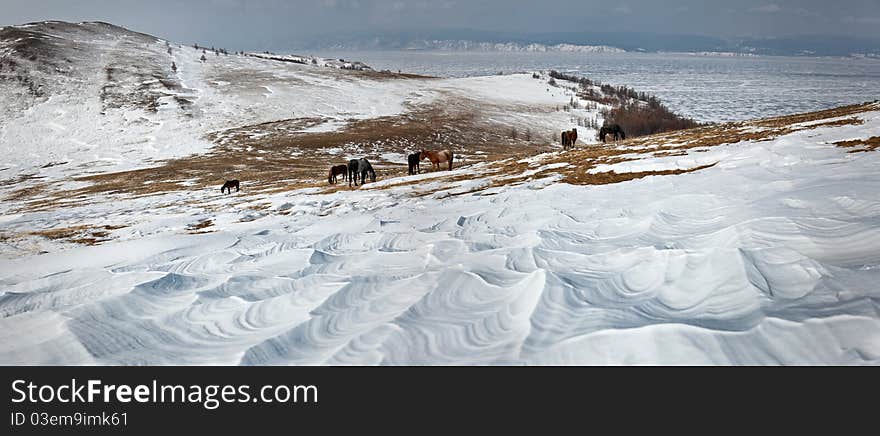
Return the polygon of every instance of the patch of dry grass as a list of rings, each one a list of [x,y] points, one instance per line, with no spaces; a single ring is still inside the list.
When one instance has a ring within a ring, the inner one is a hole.
[[[267,194],[309,188],[319,188],[319,194],[351,189],[346,181],[328,186],[325,173],[331,165],[345,163],[341,156],[358,153],[372,160],[380,180],[406,175],[406,165],[385,161],[381,156],[387,153],[403,154],[421,149],[452,149],[457,156],[467,156],[466,166],[481,162],[488,163],[481,173],[453,173],[430,180],[450,184],[471,179],[489,179],[484,188],[514,184],[559,173],[564,182],[575,184],[608,184],[653,175],[673,175],[707,168],[638,173],[611,173],[589,174],[588,170],[600,164],[612,164],[645,157],[648,153],[658,157],[683,156],[696,147],[703,151],[715,146],[746,141],[766,141],[797,131],[826,127],[862,124],[856,114],[879,109],[876,103],[849,106],[812,113],[709,126],[630,139],[611,145],[593,145],[544,156],[529,164],[517,161],[559,148],[544,143],[512,140],[506,128],[488,122],[480,112],[486,106],[480,102],[446,98],[429,107],[412,108],[404,114],[365,120],[352,120],[337,131],[302,133],[304,129],[327,121],[319,118],[298,118],[232,128],[212,133],[208,138],[217,145],[207,153],[159,162],[156,167],[121,172],[97,174],[74,178],[79,182],[88,182],[86,187],[68,190],[53,189],[53,185],[37,183],[12,192],[7,198],[25,202],[19,210],[34,211],[77,205],[91,196],[114,194],[136,197],[186,190],[217,189],[228,179],[241,179],[241,193],[232,193],[245,199],[252,194]],[[566,164],[564,168],[548,169],[524,177],[524,172],[549,164]],[[389,184],[377,190],[426,183],[421,180]],[[441,187],[413,192],[420,196],[449,189]],[[36,179],[31,174],[16,183]],[[256,205],[251,209],[264,210],[269,206]],[[461,168],[464,164],[457,159],[454,167]],[[869,139],[865,150],[873,149]]]
[[[210,233],[214,231],[212,230],[208,231],[204,230],[214,225],[213,219],[205,219],[198,222],[188,225],[187,231],[192,234],[197,234]]]
[[[880,136],[875,136],[864,140],[854,140],[835,142],[834,145],[845,148],[856,148],[852,150],[849,150],[848,153],[852,153],[873,151],[880,147]]]
[[[875,102],[810,113],[760,120],[753,122],[738,122],[659,134],[622,141],[612,146],[594,145],[578,148],[546,157],[527,166],[533,168],[549,164],[569,164],[565,167],[538,172],[528,178],[541,178],[553,173],[561,174],[563,183],[586,185],[616,183],[656,175],[677,175],[709,168],[714,164],[688,169],[622,173],[611,172],[589,173],[589,170],[601,164],[609,165],[641,158],[648,154],[658,157],[685,156],[690,149],[697,148],[704,152],[712,147],[748,141],[768,141],[780,136],[799,131],[819,128],[863,124],[863,120],[853,115],[879,109]],[[503,165],[498,172],[513,175],[524,172],[524,168],[517,165]],[[826,122],[816,122],[846,116],[850,117]],[[810,123],[805,126],[799,124]]]
[[[763,122],[752,124],[743,122],[722,124],[723,125],[705,127],[637,138],[621,142],[624,146],[637,147],[649,147],[655,151],[672,151],[703,147],[714,147],[719,145],[750,141],[758,142],[769,141],[791,133],[823,127],[832,127],[863,124],[864,121],[856,117],[849,118],[804,126],[796,126],[792,124],[781,124],[781,120],[774,120],[772,128]]]
[[[611,172],[588,173],[589,169],[601,164],[609,165],[638,159],[651,152],[655,157],[686,156],[689,150],[695,148],[705,151],[712,147],[746,141],[769,141],[779,136],[798,131],[826,127],[862,124],[863,120],[854,116],[848,118],[820,123],[814,123],[824,119],[852,115],[877,109],[876,104],[863,104],[806,114],[801,114],[758,121],[754,123],[743,122],[703,127],[648,136],[620,142],[614,146],[592,145],[550,155],[532,162],[518,162],[544,150],[527,150],[510,153],[510,147],[497,147],[487,160],[489,164],[479,173],[452,173],[447,177],[432,178],[429,182],[442,181],[446,186],[434,187],[412,192],[416,196],[428,196],[438,192],[454,190],[459,182],[478,179],[487,179],[488,183],[467,192],[457,192],[449,195],[462,195],[500,186],[516,184],[557,174],[563,175],[562,182],[581,185],[590,185],[616,183],[656,175],[675,175],[693,172],[713,167],[717,163],[686,169],[622,173]],[[378,189],[387,189],[429,183],[423,180],[416,180],[386,185]],[[527,176],[522,175],[528,170],[551,164],[563,164],[567,167],[543,170]],[[334,192],[348,187],[344,185],[327,187],[323,192]],[[396,174],[385,175],[406,175],[406,167],[400,166]],[[813,122],[809,126],[796,126],[792,124]]]
[[[127,226],[113,225],[99,226],[97,227],[89,225],[77,225],[79,226],[61,227],[29,232],[30,235],[38,236],[53,240],[63,240],[68,242],[86,245],[96,245],[108,241],[111,231],[126,227]]]
[[[67,239],[80,234],[92,228],[86,225],[80,225],[82,226],[64,227],[30,232],[30,234],[43,237],[54,240],[61,239]]]
[[[878,108],[876,103],[864,103],[839,107],[826,110],[806,113],[775,117],[762,119],[751,122],[751,123],[760,127],[784,127],[796,124],[806,123],[821,120],[853,115],[876,109]]]
[[[571,174],[564,180],[569,183],[573,184],[590,185],[597,185],[618,183],[626,181],[638,179],[650,176],[681,175],[713,167],[718,163],[711,164],[687,169],[664,170],[635,172],[617,173],[613,171],[589,174],[585,172],[575,174]]]
[[[327,192],[348,188],[347,183],[327,186],[326,173],[330,165],[345,163],[339,152],[358,153],[370,159],[380,179],[406,175],[405,164],[384,161],[380,155],[387,153],[406,153],[421,149],[453,149],[457,156],[467,155],[470,162],[493,160],[508,156],[511,143],[506,130],[480,122],[476,101],[447,101],[399,115],[365,120],[352,120],[340,130],[328,132],[301,133],[302,129],[317,125],[327,120],[312,118],[291,119],[229,129],[211,134],[208,138],[217,145],[208,153],[160,162],[156,167],[78,177],[73,180],[88,183],[85,187],[62,191],[39,185],[14,193],[15,200],[26,200],[40,193],[48,194],[47,198],[28,202],[23,210],[34,211],[45,210],[78,204],[66,200],[83,196],[122,194],[135,197],[185,190],[218,189],[226,179],[240,179],[243,194],[276,192],[320,186]],[[550,150],[551,145],[521,141],[516,143],[517,150],[533,152]],[[462,165],[457,158],[456,167]]]

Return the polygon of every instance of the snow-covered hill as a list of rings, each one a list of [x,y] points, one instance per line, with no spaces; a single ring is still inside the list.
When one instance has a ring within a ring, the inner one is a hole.
[[[324,120],[343,120],[399,114],[409,100],[422,97],[411,95],[414,85],[384,80],[345,80],[351,76],[310,66],[289,64],[246,56],[206,54],[207,61],[199,61],[203,51],[100,23],[73,24],[52,22],[5,28],[0,35],[0,141],[7,146],[3,166],[22,173],[31,167],[63,162],[69,167],[83,165],[71,173],[97,168],[102,171],[140,165],[144,162],[202,152],[212,146],[205,138],[206,133],[231,127],[294,118],[316,118]]]
[[[336,69],[243,56],[202,56],[200,51],[157,39],[100,24],[45,23],[1,30],[4,108],[0,136],[4,151],[0,197],[0,364],[880,364],[880,173],[880,105],[873,103],[812,114],[716,126],[637,139],[607,146],[593,145],[595,131],[579,126],[579,147],[564,152],[553,142],[559,133],[602,109],[579,100],[564,80],[553,87],[543,73],[445,80]],[[326,168],[358,155],[376,162],[378,181],[359,188],[326,184]],[[457,152],[455,170],[406,175],[405,152],[443,146]],[[242,179],[242,192],[220,195],[219,184],[230,175]],[[28,44],[40,42],[58,51],[44,59],[30,59]],[[8,80],[9,61],[18,65]]]
[[[59,178],[138,167],[146,163],[203,152],[213,146],[206,138],[229,129],[288,120],[315,130],[333,131],[354,121],[404,114],[430,105],[442,96],[444,102],[468,100],[467,104],[505,126],[520,120],[528,113],[494,109],[494,101],[472,100],[475,84],[484,85],[482,80],[439,80],[368,71],[346,71],[320,67],[324,65],[339,66],[325,60],[314,65],[259,58],[255,54],[226,55],[173,43],[104,23],[80,23],[46,22],[0,29],[0,142],[6,146],[0,177],[12,179],[27,176]],[[521,102],[525,105],[541,103],[527,111],[540,113],[569,104],[572,92],[528,82],[522,78],[498,78],[500,99],[504,104]],[[560,112],[535,119],[534,130],[562,131],[577,117],[597,117],[596,111],[579,113]],[[476,93],[493,94],[492,89],[476,89]]]

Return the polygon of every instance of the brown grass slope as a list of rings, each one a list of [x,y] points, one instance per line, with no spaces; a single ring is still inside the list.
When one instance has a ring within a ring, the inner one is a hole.
[[[682,155],[695,148],[700,149],[745,141],[765,141],[798,131],[823,127],[862,124],[858,114],[880,109],[878,103],[868,103],[803,114],[708,126],[635,138],[612,145],[590,145],[559,153],[544,154],[524,164],[523,159],[559,149],[545,143],[511,140],[507,130],[482,120],[480,103],[463,100],[446,100],[426,108],[415,108],[402,115],[365,120],[353,120],[338,132],[298,133],[303,129],[325,121],[307,117],[233,128],[208,135],[216,145],[209,153],[160,162],[156,167],[78,177],[74,181],[89,183],[86,187],[64,190],[57,185],[32,178],[22,187],[9,193],[6,199],[22,202],[23,211],[45,210],[73,205],[112,194],[133,197],[185,190],[218,189],[226,178],[242,180],[242,195],[276,192],[317,187],[324,193],[349,188],[347,182],[328,187],[325,172],[333,164],[344,163],[343,154],[358,153],[374,161],[380,180],[407,175],[404,163],[384,161],[380,156],[385,153],[404,153],[427,148],[452,148],[458,156],[466,156],[467,161],[456,161],[456,168],[482,162],[487,165],[479,172],[454,172],[433,180],[452,182],[488,178],[485,189],[558,174],[563,182],[574,184],[598,184],[615,183],[653,175],[675,175],[687,170],[617,174],[613,173],[589,174],[589,170],[599,165],[651,157]],[[402,180],[382,188],[416,184],[420,182]],[[866,148],[857,151],[874,150],[876,141],[873,137],[865,142]],[[837,144],[849,148],[862,143]],[[555,163],[554,168],[534,171]],[[423,168],[431,168],[425,161]]]

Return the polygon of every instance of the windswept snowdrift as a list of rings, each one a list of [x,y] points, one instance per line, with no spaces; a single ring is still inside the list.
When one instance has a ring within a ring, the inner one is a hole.
[[[211,185],[141,195],[123,191],[90,196],[40,211],[27,210],[27,195],[5,201],[0,219],[5,259],[0,260],[0,364],[876,364],[880,363],[880,173],[880,156],[872,145],[880,134],[880,106],[873,104],[817,114],[721,126],[612,145],[468,164],[446,172],[387,178],[358,189],[315,186],[257,192],[244,183],[242,192],[224,197]],[[514,120],[529,117],[548,129],[564,122],[556,111],[519,112],[517,108],[547,108],[571,97],[527,75],[422,84],[440,95],[459,94],[493,102],[487,116]],[[319,79],[296,69],[297,81],[308,76],[314,106],[360,86],[377,95],[412,95],[411,81],[367,86],[355,79]],[[292,66],[272,67],[265,82],[279,102],[250,112],[245,107],[204,105],[193,123],[219,123],[223,113],[256,119],[298,99],[274,85]],[[220,93],[194,73],[182,79],[187,88]],[[14,119],[5,123],[5,134],[38,141]],[[181,71],[209,67],[181,60]]]

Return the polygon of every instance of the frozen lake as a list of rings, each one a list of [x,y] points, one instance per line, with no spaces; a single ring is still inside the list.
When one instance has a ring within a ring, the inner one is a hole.
[[[880,99],[880,60],[851,58],[769,57],[731,57],[682,54],[642,54],[638,53],[606,54],[547,52],[539,53],[416,51],[321,52],[324,56],[361,60],[375,68],[446,77],[462,77],[550,69],[577,74],[614,85],[624,85],[659,96],[671,109],[702,121],[721,122],[810,111]]]

